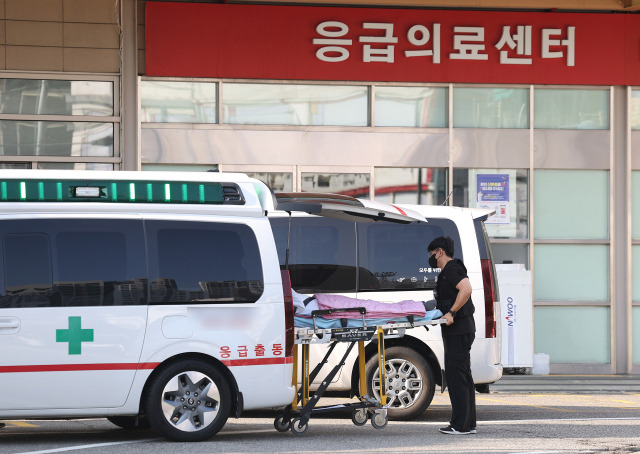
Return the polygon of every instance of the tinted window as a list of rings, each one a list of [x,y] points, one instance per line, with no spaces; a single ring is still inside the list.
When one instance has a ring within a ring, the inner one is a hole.
[[[190,222],[146,221],[149,242],[150,284],[150,303],[154,304],[232,302],[255,302],[263,293],[263,279],[261,261],[258,244],[255,235],[249,226],[238,224],[219,224]]]
[[[126,239],[124,234],[119,232],[84,232],[61,232],[56,235],[56,241],[58,276],[59,281],[92,281],[98,279],[109,281],[123,281],[127,273]],[[87,261],[80,258],[95,257],[95,260]]]
[[[5,236],[3,240],[3,261],[6,295],[2,300],[2,306],[8,307],[35,306],[45,306],[49,304],[47,295],[51,293],[53,284],[51,254],[48,235],[37,234],[10,234]],[[16,296],[22,294],[22,298]]]
[[[130,305],[146,304],[146,266],[142,222],[133,220],[73,220],[6,221],[2,223],[4,280],[0,297],[0,307],[20,307]]]
[[[435,278],[440,270],[429,268],[427,247],[432,240],[439,236],[450,236],[454,242],[454,258],[462,258],[461,244],[457,228],[453,221],[445,219],[429,219],[427,223],[417,223],[406,225],[379,223],[358,224],[359,258],[359,291],[431,289],[435,287]]]
[[[355,224],[352,222],[320,217],[309,217],[301,218],[291,217],[291,226],[289,266],[293,288],[297,291],[303,293],[346,292],[354,292],[356,288],[356,249]],[[289,218],[275,218],[271,220],[281,267],[285,265],[287,242],[287,236],[289,229]]]

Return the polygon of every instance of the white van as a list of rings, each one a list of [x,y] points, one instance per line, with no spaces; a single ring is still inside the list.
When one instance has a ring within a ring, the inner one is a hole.
[[[131,428],[149,425],[167,438],[180,441],[206,440],[221,429],[230,415],[239,416],[243,410],[284,406],[292,402],[296,389],[291,385],[294,339],[291,288],[287,273],[281,275],[274,238],[266,213],[274,209],[273,193],[261,182],[240,174],[156,172],[111,172],[0,170],[0,399],[0,419],[105,417],[118,426]],[[379,205],[369,213],[363,206],[352,207],[361,216],[384,217]],[[394,208],[388,216],[404,219]]]
[[[57,171],[4,171],[0,171],[0,350],[0,419],[106,416],[118,426],[131,427],[147,422],[169,439],[185,441],[206,439],[221,429],[228,417],[248,409],[284,405],[294,397],[291,385],[293,336],[291,318],[287,319],[283,287],[273,237],[259,193],[271,195],[265,185],[244,175]]]
[[[421,205],[399,205],[400,209],[415,211],[423,215],[428,222],[406,224],[386,223],[359,223],[298,213],[274,212],[269,215],[275,236],[281,267],[285,267],[287,245],[289,249],[288,265],[293,289],[302,294],[331,293],[386,302],[406,300],[428,301],[432,299],[438,270],[429,268],[427,246],[436,237],[443,235],[451,237],[455,245],[454,257],[464,260],[473,289],[472,298],[476,307],[475,318],[477,331],[471,354],[473,378],[478,389],[484,391],[501,376],[499,325],[499,306],[494,269],[483,221],[492,213],[487,210]],[[393,419],[409,419],[421,414],[431,403],[436,385],[447,386],[443,381],[444,355],[440,327],[431,327],[428,331],[422,327],[409,330],[403,338],[386,341],[388,415]],[[358,365],[353,352],[328,390],[347,391],[354,395],[358,392]],[[375,344],[367,346],[367,380],[369,391],[378,396],[380,387]],[[326,345],[314,345],[311,350],[312,363],[317,363],[324,356]],[[337,345],[333,358],[341,357],[345,345]],[[330,360],[318,377],[321,377],[333,366]],[[279,200],[288,198],[287,194],[277,194]]]

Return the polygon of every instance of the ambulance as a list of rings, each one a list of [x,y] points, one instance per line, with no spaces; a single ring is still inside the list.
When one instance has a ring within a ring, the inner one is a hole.
[[[116,172],[0,170],[0,420],[104,417],[123,428],[151,427],[166,438],[178,441],[201,441],[217,433],[231,416],[238,417],[244,410],[285,406],[292,401],[296,389],[291,385],[294,339],[290,281],[286,272],[281,272],[273,233],[267,215],[277,204],[267,185],[241,174],[158,172]],[[359,200],[324,205],[320,211],[342,216],[351,209],[362,219],[396,218],[408,222],[413,221],[389,206],[364,207]]]

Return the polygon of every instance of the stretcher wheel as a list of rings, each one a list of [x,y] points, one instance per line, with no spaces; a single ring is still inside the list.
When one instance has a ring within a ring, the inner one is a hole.
[[[291,425],[291,420],[287,418],[286,420],[283,414],[279,416],[274,419],[274,426],[277,431],[282,432],[286,432],[290,429]]]
[[[368,417],[367,412],[365,408],[360,408],[362,409],[357,409],[352,412],[352,416],[351,418],[354,425],[359,426],[363,426],[367,423]]]
[[[294,434],[298,435],[302,435],[305,434],[308,429],[308,423],[302,421],[301,418],[295,418],[291,423],[291,430]]]
[[[381,429],[385,427],[386,426],[388,422],[388,418],[379,413],[376,413],[371,419],[371,423],[373,427],[377,429]]]

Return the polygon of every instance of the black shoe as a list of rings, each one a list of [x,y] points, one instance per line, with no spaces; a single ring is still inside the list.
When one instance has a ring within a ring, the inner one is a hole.
[[[442,433],[454,435],[466,435],[472,433],[468,431],[459,431],[454,428],[451,426],[446,426],[448,427],[441,428],[438,430]]]

